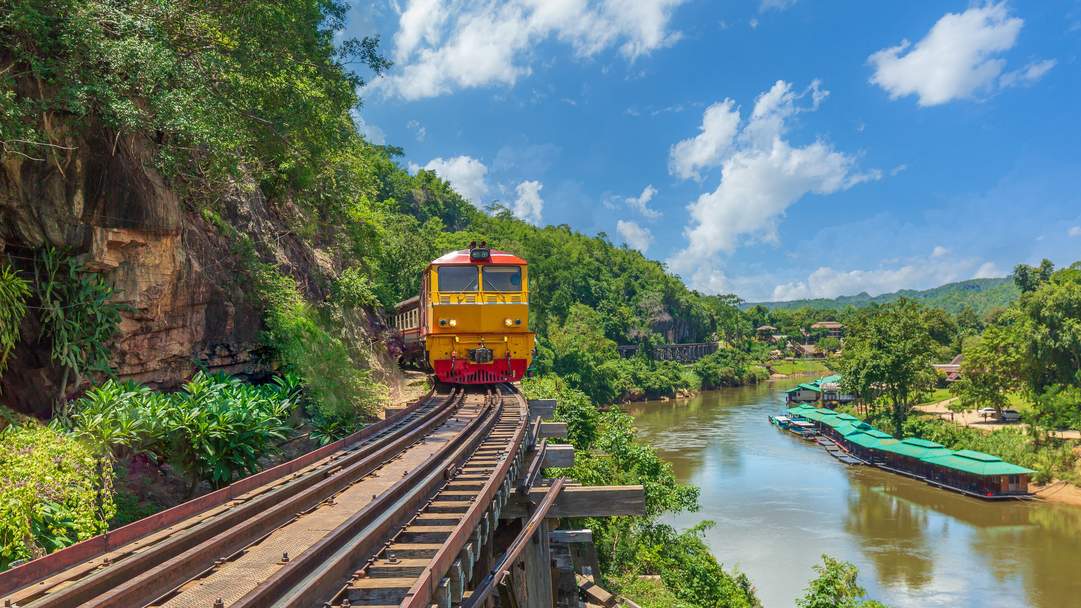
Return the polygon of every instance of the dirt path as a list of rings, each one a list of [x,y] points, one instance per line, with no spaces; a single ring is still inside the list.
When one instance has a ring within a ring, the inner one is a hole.
[[[1081,508],[1081,488],[1064,481],[1057,481],[1046,485],[1030,484],[1029,489],[1034,495],[1048,502],[1067,504]]]
[[[1027,425],[1023,423],[1004,423],[986,419],[975,411],[968,411],[956,413],[949,410],[947,406],[958,398],[954,397],[937,403],[918,405],[915,409],[927,413],[935,415],[945,420],[989,432],[997,429],[1008,428],[1026,429]],[[1081,431],[1076,430],[1050,431],[1051,436],[1063,439],[1081,440]]]

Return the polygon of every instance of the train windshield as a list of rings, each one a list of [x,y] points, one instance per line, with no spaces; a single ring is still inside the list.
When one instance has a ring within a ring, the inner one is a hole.
[[[469,292],[478,290],[478,280],[479,276],[478,269],[473,266],[445,266],[438,268],[438,290],[442,292]]]
[[[489,266],[484,268],[482,272],[483,278],[484,291],[497,292],[518,292],[522,290],[521,268],[514,266]]]

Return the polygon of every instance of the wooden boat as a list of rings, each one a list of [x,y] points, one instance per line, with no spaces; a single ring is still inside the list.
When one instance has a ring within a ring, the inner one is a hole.
[[[782,429],[787,429],[792,421],[792,419],[787,416],[781,415],[772,415],[768,417],[770,422],[774,425]]]
[[[817,432],[813,423],[806,421],[792,420],[787,428],[788,431],[802,438],[813,441]]]

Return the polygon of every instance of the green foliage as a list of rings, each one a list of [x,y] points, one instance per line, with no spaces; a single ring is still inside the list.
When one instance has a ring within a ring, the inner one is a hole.
[[[257,264],[254,271],[256,295],[265,306],[265,324],[264,341],[273,351],[286,370],[300,377],[305,385],[305,395],[325,420],[337,419],[339,426],[358,423],[364,416],[373,416],[384,395],[384,388],[372,380],[369,370],[359,366],[349,349],[341,338],[332,334],[327,328],[331,323],[320,315],[318,310],[301,296],[294,279],[280,273],[269,265]]]
[[[693,363],[692,368],[701,380],[703,388],[709,389],[722,387],[756,383],[768,378],[767,372],[755,362],[750,355],[742,351],[734,349],[721,349]]]
[[[27,311],[26,301],[30,294],[29,283],[23,279],[7,264],[2,264],[0,268],[0,376],[2,376],[7,366],[8,358],[20,336],[20,324]]]
[[[372,282],[359,268],[351,267],[343,271],[334,284],[333,293],[336,302],[341,306],[347,308],[370,308],[378,302]]]
[[[288,380],[272,384],[255,386],[224,375],[208,375],[200,371],[177,393],[160,393],[139,385],[109,381],[88,391],[84,396],[72,404],[60,423],[75,436],[85,438],[100,451],[118,455],[130,451],[145,451],[179,468],[188,477],[192,493],[200,480],[220,488],[239,477],[257,471],[260,457],[273,453],[277,442],[285,439],[289,427],[287,423],[299,397],[295,382]]]
[[[1013,334],[1008,328],[993,325],[988,327],[980,338],[966,342],[964,349],[960,379],[951,386],[951,392],[959,397],[959,402],[962,407],[969,409],[977,409],[981,407],[993,407],[1000,412],[1008,405],[1008,394],[1020,385],[1021,350]]]
[[[845,389],[872,403],[880,394],[889,401],[894,428],[900,428],[913,404],[913,397],[930,388],[934,378],[932,364],[934,352],[933,340],[928,330],[922,308],[916,302],[902,298],[896,302],[865,310],[851,319],[847,328],[848,334],[843,355],[839,363]]]
[[[73,374],[73,385],[78,387],[83,376],[92,373],[112,373],[109,344],[117,332],[123,305],[111,302],[113,290],[100,275],[88,271],[73,257],[66,255],[51,247],[47,247],[40,252],[35,264],[34,288],[41,307],[40,317],[44,335],[51,340],[51,358],[64,369],[59,389],[61,401],[66,394],[70,378]]]
[[[12,561],[37,557],[105,531],[116,508],[109,495],[100,503],[99,488],[112,486],[112,469],[99,469],[95,450],[86,443],[56,430],[31,421],[0,430],[0,523],[0,570],[8,569]]]
[[[162,167],[193,176],[224,176],[243,166],[269,183],[307,184],[332,151],[355,136],[347,111],[357,104],[356,90],[363,82],[344,66],[355,61],[378,73],[390,65],[376,51],[377,39],[343,41],[335,48],[334,33],[342,29],[348,5],[332,0],[289,0],[282,2],[208,3],[141,0],[119,3],[102,0],[14,0],[6,3],[0,23],[0,54],[13,64],[0,81],[0,129],[4,151],[38,158],[53,151],[47,115],[72,116],[71,126],[88,129],[99,124],[115,132],[155,133]],[[11,93],[21,84],[20,91],[42,91],[41,97],[20,98]]]
[[[885,608],[882,604],[874,600],[863,600],[866,592],[857,582],[858,571],[855,565],[838,560],[828,555],[822,555],[823,564],[814,566],[818,577],[811,581],[804,596],[796,600],[796,608]]]

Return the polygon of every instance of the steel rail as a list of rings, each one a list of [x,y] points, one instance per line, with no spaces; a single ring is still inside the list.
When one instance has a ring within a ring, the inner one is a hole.
[[[473,608],[481,605],[510,574],[510,569],[519,558],[527,545],[536,533],[564,487],[565,478],[557,478],[549,488],[543,498],[539,503],[526,525],[508,548],[494,568],[481,581],[468,597],[463,602],[461,608]]]
[[[142,542],[166,529],[202,516],[232,500],[250,500],[254,494],[273,488],[289,476],[307,475],[320,467],[336,466],[335,460],[340,459],[364,444],[415,417],[418,411],[431,406],[435,400],[434,388],[396,415],[376,422],[348,436],[293,459],[241,479],[225,487],[150,516],[62,549],[0,573],[0,596],[17,591],[68,571],[86,567],[91,560],[137,542]]]
[[[381,548],[392,535],[415,516],[489,434],[499,420],[503,410],[503,398],[495,399],[491,393],[486,397],[485,411],[473,419],[465,429],[398,482],[293,560],[283,566],[274,574],[231,606],[231,608],[296,608],[319,605],[319,598],[330,598],[349,579],[351,574]]]
[[[527,496],[530,489],[542,470],[547,446],[547,438],[543,438],[534,451],[534,457],[526,473],[520,481],[517,490],[520,495]]]
[[[129,608],[146,604],[212,567],[215,560],[228,556],[257,541],[277,528],[378,468],[446,420],[461,403],[464,391],[451,393],[429,416],[419,417],[400,427],[392,429],[384,437],[349,454],[331,467],[297,478],[281,488],[266,493],[136,553],[130,555],[60,589],[36,598],[22,606],[26,608],[72,608],[76,606],[94,606],[104,608]]]
[[[450,570],[494,500],[496,495],[508,480],[508,473],[512,468],[516,459],[515,455],[524,447],[528,416],[528,406],[521,394],[502,384],[500,390],[507,389],[520,403],[520,420],[514,435],[505,452],[506,456],[485,484],[483,489],[472,503],[465,515],[456,525],[454,530],[410,589],[400,605],[403,608],[428,608],[436,594],[440,583]]]

